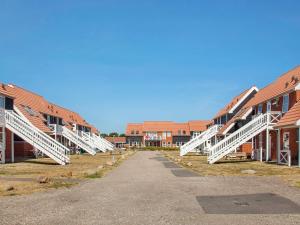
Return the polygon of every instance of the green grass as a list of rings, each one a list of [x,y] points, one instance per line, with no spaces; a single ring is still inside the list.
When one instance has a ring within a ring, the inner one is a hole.
[[[98,171],[92,174],[86,175],[85,178],[92,179],[102,178],[104,174],[102,171]]]

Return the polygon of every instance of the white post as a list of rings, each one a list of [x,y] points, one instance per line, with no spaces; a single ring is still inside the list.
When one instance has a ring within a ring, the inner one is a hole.
[[[269,143],[269,129],[266,129],[266,162],[269,161],[269,146],[270,148]]]
[[[15,133],[11,132],[11,162],[14,163],[14,134]]]
[[[278,165],[280,162],[280,158],[281,144],[281,133],[279,128],[277,131],[277,161]]]
[[[260,150],[260,162],[263,162],[263,149],[261,145]]]

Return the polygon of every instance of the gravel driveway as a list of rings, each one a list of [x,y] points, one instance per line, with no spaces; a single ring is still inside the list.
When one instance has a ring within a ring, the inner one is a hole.
[[[73,224],[126,224],[131,225],[168,224],[173,225],[180,224],[184,225],[191,224],[240,224],[285,224],[300,224],[300,190],[289,187],[278,179],[273,177],[204,177],[198,176],[184,169],[178,168],[167,161],[158,152],[138,152],[107,176],[101,179],[91,180],[69,189],[56,190],[24,196],[8,197],[0,198],[0,224]]]

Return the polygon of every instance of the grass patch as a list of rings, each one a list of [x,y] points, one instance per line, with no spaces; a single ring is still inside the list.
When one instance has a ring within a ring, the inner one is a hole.
[[[101,178],[116,167],[123,161],[136,152],[134,151],[127,151],[125,152],[117,152],[97,153],[94,157],[88,154],[76,155],[71,155],[71,164],[64,166],[58,165],[49,158],[31,159],[21,162],[10,164],[0,164],[0,178],[8,178],[15,181],[0,180],[0,196],[5,196],[25,194],[29,194],[35,192],[43,191],[50,188],[58,188],[65,187],[69,188],[79,182],[79,180]],[[38,184],[37,179],[41,176],[49,178],[50,182],[45,184]],[[4,191],[7,185],[12,185],[15,189],[11,191]],[[107,166],[106,161],[113,161],[115,162],[113,166]],[[66,181],[61,181],[59,180],[70,179],[70,182]],[[26,180],[22,180],[18,178],[26,178]],[[101,165],[102,169],[98,169]]]
[[[47,186],[50,188],[54,188],[56,189],[64,187],[65,188],[70,188],[70,187],[75,185],[78,183],[70,182],[65,182],[55,181],[51,183],[49,183],[51,184]]]
[[[194,154],[189,154],[180,158],[179,152],[164,152],[165,156],[175,162],[204,176],[275,176],[279,177],[285,181],[292,186],[300,187],[300,168],[296,167],[291,167],[280,165],[273,163],[262,163],[258,161],[245,160],[243,161],[234,161],[224,160],[219,162],[212,165],[208,164],[207,160],[207,156],[200,155]],[[245,174],[241,172],[244,170],[253,170],[257,172],[254,174]],[[188,166],[188,162],[192,163],[192,166]]]
[[[102,178],[104,175],[104,173],[102,171],[98,171],[92,174],[88,174],[84,177],[90,179]]]

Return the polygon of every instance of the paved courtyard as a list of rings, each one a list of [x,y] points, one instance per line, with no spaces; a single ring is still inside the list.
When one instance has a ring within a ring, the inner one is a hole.
[[[278,179],[273,177],[202,177],[178,166],[164,158],[157,152],[138,152],[107,176],[101,179],[90,180],[72,188],[56,190],[24,196],[8,197],[0,198],[0,224],[115,224],[141,225],[154,224],[215,224],[285,224],[300,224],[300,189],[289,187]]]

